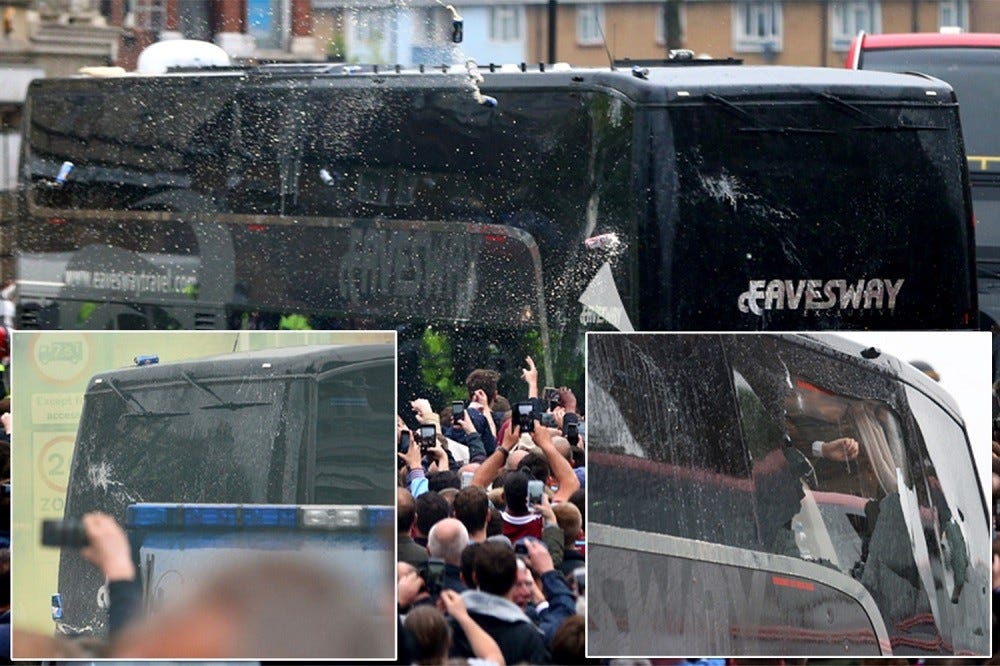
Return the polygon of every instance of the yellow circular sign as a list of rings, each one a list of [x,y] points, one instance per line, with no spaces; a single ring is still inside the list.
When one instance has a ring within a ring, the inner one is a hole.
[[[62,494],[67,491],[71,459],[76,437],[68,435],[59,435],[50,440],[41,447],[36,459],[37,471],[39,477],[47,487]]]

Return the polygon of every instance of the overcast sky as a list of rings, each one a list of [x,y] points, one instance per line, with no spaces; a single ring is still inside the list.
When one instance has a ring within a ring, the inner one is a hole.
[[[836,332],[841,336],[878,349],[906,362],[921,360],[930,364],[939,373],[941,386],[952,395],[959,406],[967,427],[979,474],[981,487],[987,487],[990,470],[991,432],[991,334],[984,332],[953,332],[917,332],[895,333],[873,332]]]

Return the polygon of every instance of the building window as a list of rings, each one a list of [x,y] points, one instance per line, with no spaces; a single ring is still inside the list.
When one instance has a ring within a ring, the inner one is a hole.
[[[247,16],[247,31],[253,38],[258,49],[281,49],[285,48],[287,19],[286,14],[286,2],[291,0],[247,0],[246,6]]]
[[[586,46],[603,44],[604,40],[602,36],[604,16],[604,5],[589,4],[576,6],[576,24],[577,44]]]
[[[352,28],[352,41],[358,44],[366,44],[379,43],[383,39],[385,32],[384,27],[385,17],[383,12],[379,10],[369,11],[365,11],[359,10],[354,12],[354,18]]]
[[[496,42],[519,42],[522,38],[522,32],[521,7],[509,5],[501,5],[490,8],[489,19],[489,40]]]
[[[437,45],[443,42],[451,42],[451,13],[443,7],[427,7],[425,8],[412,10],[414,18],[414,41],[419,44],[428,44]]]
[[[736,51],[773,53],[782,50],[782,11],[781,2],[775,1],[758,1],[735,4],[733,8],[734,16],[734,47]]]
[[[657,44],[666,45],[666,3],[660,2],[657,7],[655,33],[655,37]],[[676,4],[679,22],[680,44],[686,44],[686,11],[684,5]]]
[[[969,30],[968,23],[968,0],[940,0],[939,5],[939,27],[958,27],[965,31]]]
[[[132,6],[134,19],[134,27],[137,29],[157,33],[165,30],[165,25],[166,0],[135,0]]]
[[[881,3],[877,0],[839,0],[830,5],[831,40],[833,51],[846,51],[854,38],[862,30],[868,33],[877,33],[881,31]]]

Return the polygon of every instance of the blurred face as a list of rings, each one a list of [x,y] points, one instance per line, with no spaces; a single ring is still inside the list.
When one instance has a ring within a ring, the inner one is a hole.
[[[512,601],[524,610],[532,596],[533,587],[533,583],[531,575],[527,568],[519,566],[518,569],[517,579],[514,586]]]

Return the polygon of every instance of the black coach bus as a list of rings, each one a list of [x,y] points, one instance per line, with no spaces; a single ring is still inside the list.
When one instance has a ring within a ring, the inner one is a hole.
[[[603,334],[588,336],[588,567],[589,654],[604,655],[982,655],[990,653],[990,523],[964,423],[951,397],[915,368],[874,350],[832,336],[780,335]]]
[[[328,346],[316,345],[248,351],[161,365],[147,365],[103,372],[91,378],[85,394],[69,478],[64,517],[77,520],[90,511],[107,512],[127,528],[146,599],[145,610],[151,613],[199,573],[247,554],[267,551],[315,556],[337,569],[339,578],[349,574],[370,597],[371,607],[360,601],[358,610],[391,631],[375,603],[392,596],[392,530],[395,500],[393,467],[386,465],[387,443],[394,439],[395,353],[392,344]],[[69,635],[104,635],[108,613],[101,572],[82,558],[77,548],[62,548],[58,577],[63,614],[56,624],[57,633]]]
[[[277,326],[291,314],[314,328],[395,328],[399,333],[402,378],[416,377],[421,349],[447,350],[457,375],[473,367],[519,368],[525,353],[541,355],[543,376],[582,385],[582,333],[587,330],[944,329],[976,326],[977,311],[968,179],[954,94],[945,84],[916,76],[824,69],[694,64],[611,70],[510,71],[506,68],[369,71],[338,65],[265,66],[231,70],[34,81],[28,93],[21,172],[23,208],[16,231],[19,328],[225,328]]]

